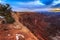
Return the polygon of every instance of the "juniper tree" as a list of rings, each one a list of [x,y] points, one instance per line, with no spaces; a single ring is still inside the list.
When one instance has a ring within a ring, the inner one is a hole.
[[[13,23],[15,21],[11,15],[12,10],[11,9],[10,5],[8,4],[0,4],[0,16],[4,16],[6,20],[6,23]]]

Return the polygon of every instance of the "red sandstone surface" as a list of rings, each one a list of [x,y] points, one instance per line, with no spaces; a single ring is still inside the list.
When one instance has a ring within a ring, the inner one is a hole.
[[[54,27],[52,29],[50,28],[49,30],[53,31],[52,33],[51,31],[52,34],[50,34],[51,36],[53,34],[53,32],[56,32],[54,30],[56,29],[54,29],[56,24],[57,27],[58,25],[60,26],[59,24],[60,22],[59,18],[57,17],[59,16],[55,17],[57,16],[49,17],[48,17],[45,15],[33,12],[16,12],[14,13],[13,11],[12,16],[15,20],[16,21],[12,24],[0,24],[0,40],[52,40],[48,37],[49,33],[48,32],[46,29],[48,28],[49,23],[54,23],[52,24],[57,23],[54,25],[50,25]],[[15,38],[18,36],[17,35],[19,35],[18,38],[19,39]],[[58,27],[58,28],[59,28],[59,27]]]

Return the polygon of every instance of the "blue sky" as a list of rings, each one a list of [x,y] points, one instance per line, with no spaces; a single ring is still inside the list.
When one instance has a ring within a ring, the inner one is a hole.
[[[12,9],[12,10],[17,11],[41,11],[39,10],[43,11],[41,10],[45,11],[44,10],[46,11],[47,9],[59,4],[60,4],[60,0],[54,0],[53,3],[49,4],[51,5],[47,5],[43,4],[40,0],[0,0],[0,3],[4,3],[3,4],[7,3],[11,5]]]

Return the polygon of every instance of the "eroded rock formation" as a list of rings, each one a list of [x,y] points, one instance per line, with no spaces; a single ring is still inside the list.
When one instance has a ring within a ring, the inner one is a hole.
[[[13,11],[12,16],[15,20],[15,22],[11,24],[5,24],[7,23],[3,24],[4,23],[0,24],[0,40],[53,40],[57,39],[58,40],[59,39],[60,29],[60,16],[50,16],[50,17],[43,14],[38,13],[34,12],[16,12],[14,13]]]

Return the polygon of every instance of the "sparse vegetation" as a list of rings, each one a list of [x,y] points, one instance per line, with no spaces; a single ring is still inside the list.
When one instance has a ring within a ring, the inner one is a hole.
[[[0,16],[4,16],[6,20],[6,23],[13,23],[15,20],[12,18],[11,13],[12,12],[11,8],[9,4],[5,4],[4,6],[4,4],[0,4]]]

